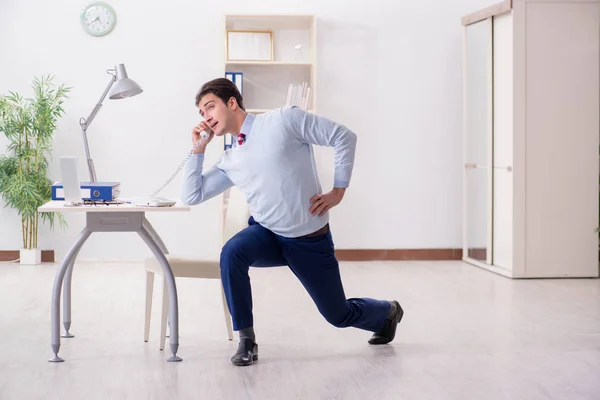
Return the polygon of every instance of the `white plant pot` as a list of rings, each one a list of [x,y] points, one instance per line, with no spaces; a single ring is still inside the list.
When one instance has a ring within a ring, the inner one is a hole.
[[[31,249],[20,249],[20,264],[31,265],[41,264],[41,250],[37,248]]]

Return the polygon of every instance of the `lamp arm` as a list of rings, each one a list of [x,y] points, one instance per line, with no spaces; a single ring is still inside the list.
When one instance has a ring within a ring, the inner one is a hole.
[[[116,76],[112,75],[111,79],[99,100],[87,119],[81,118],[79,122],[82,130],[82,133],[89,172],[90,182],[96,182],[97,178],[96,177],[95,168],[90,154],[87,137],[87,129],[99,111],[101,107],[103,102],[110,90],[112,86],[116,80]]]

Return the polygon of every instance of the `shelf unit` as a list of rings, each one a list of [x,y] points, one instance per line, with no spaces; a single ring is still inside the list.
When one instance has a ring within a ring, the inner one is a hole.
[[[226,61],[226,69],[238,65],[251,65],[274,66],[305,66],[312,67],[313,64],[309,62],[305,62],[283,61]]]
[[[316,38],[315,19],[314,15],[298,14],[275,14],[271,15],[239,14],[225,14],[224,19],[224,77],[226,72],[241,72],[243,76],[243,92],[244,104],[248,112],[260,114],[272,109],[284,106],[286,102],[289,85],[307,83],[311,90],[310,102],[307,108],[311,111],[316,110]],[[227,60],[227,34],[229,30],[240,31],[272,32],[273,61],[249,61]],[[295,47],[301,46],[300,51]]]
[[[270,111],[270,109],[250,109],[246,108],[246,110],[248,113],[257,114],[261,114]],[[314,113],[314,109],[308,109],[309,112]]]

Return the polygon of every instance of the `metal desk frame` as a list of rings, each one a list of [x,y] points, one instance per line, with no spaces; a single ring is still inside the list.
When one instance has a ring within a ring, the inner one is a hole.
[[[64,360],[58,356],[61,344],[60,338],[71,338],[75,336],[70,333],[71,325],[71,282],[74,264],[76,258],[86,240],[95,232],[137,232],[150,249],[159,262],[163,269],[168,288],[169,302],[170,349],[173,355],[166,361],[175,362],[183,360],[177,354],[179,345],[178,324],[178,299],[175,279],[165,254],[168,254],[167,248],[145,216],[148,207],[130,207],[132,210],[111,211],[111,206],[107,206],[100,210],[96,209],[86,213],[86,225],[68,252],[56,274],[53,287],[51,309],[51,346],[54,356],[48,360],[52,362],[63,362]],[[63,289],[63,323],[66,332],[60,336],[60,296]],[[38,211],[42,212],[57,211],[53,206],[46,209],[42,206]],[[76,210],[66,208],[61,211],[85,211],[79,206]]]

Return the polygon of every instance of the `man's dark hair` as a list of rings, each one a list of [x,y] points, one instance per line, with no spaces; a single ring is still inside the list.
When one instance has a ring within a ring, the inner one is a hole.
[[[243,103],[243,99],[236,85],[231,80],[224,78],[217,78],[204,84],[196,95],[196,106],[198,106],[201,98],[207,94],[211,93],[218,97],[226,104],[232,96],[235,98],[240,108],[245,111]]]

